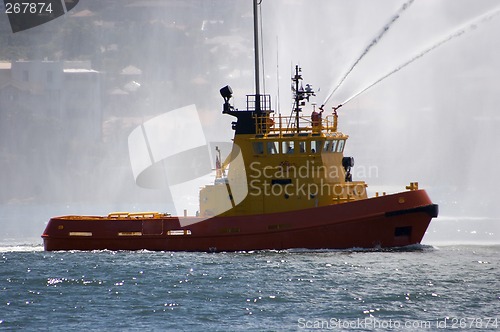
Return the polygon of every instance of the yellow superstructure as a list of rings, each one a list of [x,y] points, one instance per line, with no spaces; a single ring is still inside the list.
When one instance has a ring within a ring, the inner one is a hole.
[[[233,123],[233,127],[236,131],[232,151],[220,167],[214,184],[206,186],[200,191],[200,216],[205,217],[220,215],[226,216],[263,214],[296,210],[336,204],[367,198],[365,181],[351,181],[350,169],[353,165],[353,158],[344,156],[344,150],[348,136],[337,130],[337,114],[335,108],[331,114],[324,117],[313,109],[312,116],[275,116],[270,107],[270,98],[267,94],[258,96],[253,95],[247,96],[247,111],[234,111],[228,102],[231,93],[227,93],[224,113],[237,117],[238,121]],[[256,98],[260,98],[260,109],[256,109]],[[299,105],[300,99],[296,98]]]

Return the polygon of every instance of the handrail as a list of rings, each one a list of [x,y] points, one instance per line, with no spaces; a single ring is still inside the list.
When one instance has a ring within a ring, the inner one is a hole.
[[[338,117],[335,110],[332,114],[326,115],[323,119],[320,113],[314,112],[309,116],[301,116],[297,117],[296,115],[284,116],[280,114],[276,115],[271,108],[271,99],[270,95],[264,94],[258,95],[247,95],[246,103],[247,111],[257,111],[257,107],[259,112],[255,112],[253,116],[255,121],[255,133],[260,134],[268,134],[299,133],[316,133],[327,132],[329,133],[337,131],[337,122]],[[297,125],[296,121],[300,122]]]
[[[337,132],[338,116],[335,114],[328,115],[324,118],[313,122],[312,117],[302,116],[299,117],[299,126],[289,126],[288,124],[296,122],[296,117],[292,115],[288,116],[278,115],[271,113],[267,113],[263,115],[254,115],[256,134],[276,134],[280,135],[288,133],[297,133],[297,127],[298,127],[298,133],[306,133]],[[283,125],[287,124],[287,126]]]

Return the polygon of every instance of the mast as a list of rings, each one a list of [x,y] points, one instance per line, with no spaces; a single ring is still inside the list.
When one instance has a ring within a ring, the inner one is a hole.
[[[295,103],[295,108],[293,111],[295,112],[296,120],[295,118],[297,134],[300,130],[299,126],[300,112],[301,112],[300,103],[303,98],[302,97],[301,88],[299,88],[299,82],[302,78],[300,74],[299,73],[301,70],[298,65],[296,65],[295,70],[295,74],[292,78],[292,80],[295,84],[294,90],[295,92],[294,98],[295,100],[294,105]]]
[[[295,112],[295,118],[296,130],[298,134],[300,131],[300,112],[302,112],[301,106],[305,105],[304,99],[309,102],[310,97],[316,95],[312,88],[312,85],[306,83],[306,88],[304,89],[300,81],[302,81],[302,77],[301,73],[302,69],[297,65],[295,67],[295,74],[292,78],[292,81],[295,85],[291,87],[294,93],[294,107],[293,112]]]
[[[261,113],[260,96],[260,79],[259,50],[259,41],[258,36],[259,32],[258,23],[259,18],[258,17],[258,0],[253,0],[253,6],[254,28],[254,46],[255,68],[255,109],[257,113]]]

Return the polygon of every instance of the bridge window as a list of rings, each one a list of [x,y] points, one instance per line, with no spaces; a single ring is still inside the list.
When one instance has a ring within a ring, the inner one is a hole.
[[[345,143],[345,140],[340,140],[337,148],[337,152],[343,152],[344,147]]]
[[[311,141],[311,148],[310,152],[313,153],[319,153],[321,151],[322,145],[322,141]]]
[[[303,142],[298,142],[299,150],[300,153],[305,153],[306,151],[306,142],[305,142],[301,141]]]
[[[331,140],[331,144],[330,147],[329,152],[335,152],[337,147],[338,142],[337,140],[333,140],[332,142]]]
[[[254,153],[257,154],[263,154],[264,152],[263,142],[254,142],[253,145]]]
[[[331,142],[332,141],[325,141],[324,144],[323,148],[323,152],[328,152],[330,150]]]
[[[339,152],[343,152],[344,147],[345,143],[345,140],[326,140],[328,141],[324,141],[323,150],[321,151],[326,152],[334,152],[332,153]],[[318,151],[320,146],[322,142],[321,141],[315,141],[316,145]],[[314,142],[312,142],[311,149],[313,149]]]
[[[267,142],[267,153],[270,154],[278,154],[279,152],[279,142],[273,141],[275,142]]]
[[[293,154],[294,152],[294,142],[292,141],[283,141],[282,144],[282,153],[287,154]]]

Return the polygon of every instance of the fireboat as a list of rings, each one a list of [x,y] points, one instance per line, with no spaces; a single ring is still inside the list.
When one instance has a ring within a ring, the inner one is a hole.
[[[167,213],[151,212],[113,212],[105,216],[88,216],[70,215],[51,218],[42,235],[45,250],[135,250],[219,252],[223,251],[280,250],[297,248],[314,249],[381,248],[402,247],[420,243],[431,220],[438,216],[438,205],[432,203],[425,190],[420,189],[417,182],[411,182],[404,191],[392,194],[376,193],[374,197],[368,197],[365,181],[354,181],[351,172],[355,158],[343,155],[348,136],[338,130],[338,105],[325,115],[324,106],[317,108],[309,101],[316,94],[309,83],[303,87],[301,67],[296,66],[292,81],[294,103],[290,116],[276,115],[271,106],[271,95],[260,94],[259,80],[257,0],[254,1],[255,94],[247,95],[245,110],[237,110],[231,104],[232,90],[228,85],[219,90],[224,100],[222,113],[237,118],[231,125],[234,132],[233,146],[227,158],[222,162],[218,149],[214,183],[204,186],[199,193],[199,211],[196,216],[173,216]],[[310,116],[303,116],[306,106],[311,106]]]

